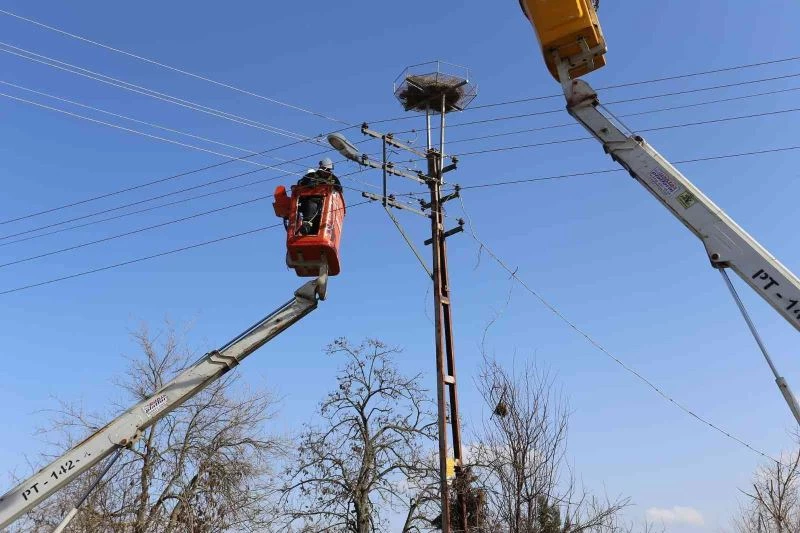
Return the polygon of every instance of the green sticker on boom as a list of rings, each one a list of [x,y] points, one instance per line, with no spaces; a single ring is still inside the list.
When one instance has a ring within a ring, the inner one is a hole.
[[[688,209],[697,202],[697,198],[689,191],[685,191],[678,195],[677,199],[682,206],[686,209]]]

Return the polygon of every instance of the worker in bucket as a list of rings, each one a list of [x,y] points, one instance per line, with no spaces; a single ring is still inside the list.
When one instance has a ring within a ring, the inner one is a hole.
[[[340,182],[333,172],[334,166],[331,158],[325,158],[320,161],[318,169],[309,169],[303,177],[299,180],[297,185],[303,187],[312,187],[321,184],[329,184],[333,185],[335,190],[342,192],[342,187]],[[324,198],[312,196],[301,197],[298,213],[300,220],[300,224],[298,228],[298,232],[303,235],[311,233],[315,219],[320,215],[323,199]]]

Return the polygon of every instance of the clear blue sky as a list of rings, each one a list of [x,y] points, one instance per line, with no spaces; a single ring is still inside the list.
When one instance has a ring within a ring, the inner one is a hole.
[[[701,244],[631,179],[619,173],[464,192],[465,203],[480,235],[534,287],[605,346],[694,410],[761,450],[776,456],[791,446],[792,419],[717,273],[709,267]],[[6,0],[1,7],[93,39],[353,123],[402,115],[391,91],[393,78],[407,65],[437,58],[469,66],[481,92],[475,105],[557,93],[559,88],[545,70],[532,33],[515,0],[488,2],[437,3],[411,0],[402,5],[374,1],[282,3],[110,2],[42,3]],[[26,473],[25,461],[45,448],[33,435],[58,397],[99,411],[109,408],[117,393],[111,383],[132,349],[126,333],[141,321],[194,321],[193,339],[203,350],[220,344],[286,299],[300,281],[283,267],[283,233],[273,230],[187,252],[0,297],[3,378],[0,390],[0,469]],[[669,524],[670,532],[698,533],[726,528],[759,457],[674,408],[597,351],[516,286],[508,308],[503,307],[512,282],[485,257],[475,269],[477,248],[466,233],[450,240],[456,342],[466,431],[479,420],[482,410],[472,389],[483,327],[499,309],[504,311],[487,336],[487,348],[504,362],[535,357],[558,375],[573,409],[569,452],[589,488],[633,497],[630,518],[643,518],[648,508],[692,507],[702,514],[706,525]],[[322,356],[321,348],[336,336],[373,336],[404,347],[403,370],[424,372],[432,386],[434,364],[425,275],[379,206],[364,206],[348,212],[342,249],[343,274],[331,282],[329,299],[312,316],[246,362],[243,374],[251,385],[276,387],[286,398],[276,430],[295,428],[307,421],[338,364]],[[112,129],[0,97],[1,220],[218,162],[224,158]],[[602,2],[600,16],[609,45],[608,67],[588,77],[591,84],[602,86],[800,55],[795,33],[800,7],[794,2],[675,1],[671,2]],[[800,270],[800,239],[797,229],[798,151],[678,166],[791,270]],[[283,129],[314,135],[338,128],[339,124],[202,82],[0,15],[1,41]],[[0,53],[2,80],[248,149],[267,149],[290,141],[265,131],[212,117]],[[277,222],[267,200],[119,240],[0,269],[0,291],[111,264]],[[796,145],[798,112],[649,133],[647,139],[668,158],[679,160]],[[613,168],[596,143],[578,142],[464,157],[454,180],[463,185]],[[283,179],[77,230],[0,248],[2,263],[266,195]],[[0,237],[256,168],[238,163],[56,213],[0,226]],[[797,92],[628,118],[633,129],[795,108]],[[800,61],[600,93],[608,101],[798,73]],[[742,286],[742,291],[784,375],[800,389],[796,332]],[[798,78],[613,106],[621,114],[800,86]],[[450,140],[571,122],[564,113],[450,129]],[[456,152],[584,136],[578,126],[450,145]],[[450,117],[452,123],[563,108],[563,100],[552,99],[471,111]],[[122,122],[2,85],[0,91],[110,121]],[[127,123],[131,127],[231,154],[236,150]],[[289,160],[316,152],[313,145],[299,145],[272,154]],[[423,219],[400,215],[419,243],[427,230]],[[195,192],[199,193],[276,175],[270,170]],[[380,125],[394,132],[423,125],[418,119]],[[377,185],[379,174],[364,172],[357,179]],[[397,178],[395,190],[414,189]],[[292,171],[317,164],[310,157]],[[461,214],[453,203],[450,224]]]

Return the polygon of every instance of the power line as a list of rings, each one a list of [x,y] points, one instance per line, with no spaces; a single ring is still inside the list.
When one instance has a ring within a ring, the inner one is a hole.
[[[597,175],[611,173],[624,172],[624,169],[619,168],[617,169],[612,169],[591,171],[571,173],[533,178],[525,178],[513,180],[486,183],[469,185],[459,187],[464,190],[495,187],[521,184],[564,179],[583,176]]]
[[[135,186],[49,209],[10,219],[0,222],[1,225],[67,208],[127,192],[219,166],[245,159],[253,156],[244,156],[194,170]],[[636,98],[613,101],[605,105],[611,105],[646,99],[651,99],[693,92],[698,92],[762,82],[787,77],[794,77],[799,75],[794,74],[775,78],[765,78],[732,84],[720,85],[689,90],[678,93],[672,92]],[[560,113],[564,109],[556,109],[547,111],[487,119],[451,125],[454,127],[493,122],[553,113]],[[709,104],[797,90],[797,88],[760,93],[682,106],[677,106],[652,111],[657,112]],[[260,155],[292,146],[304,142],[299,140],[287,144],[255,153],[254,155]],[[320,155],[325,152],[320,152],[308,156]],[[409,130],[401,133],[409,133],[417,130]],[[552,127],[567,127],[565,124]],[[635,116],[635,113],[622,116]],[[538,127],[530,131],[539,131]],[[343,128],[340,132],[351,128]],[[371,123],[377,123],[382,121],[374,121]],[[407,114],[402,118],[408,118]],[[779,62],[784,60],[775,60]]]
[[[279,228],[283,228],[283,224],[279,223],[271,225],[263,226],[238,233],[177,248],[158,253],[88,270],[73,274],[35,283],[0,291],[0,296],[6,295],[67,280],[122,267],[137,263],[154,259],[218,243],[261,232],[270,229]],[[368,201],[364,201],[348,206],[348,210],[370,202]]]
[[[93,269],[44,281],[0,291],[0,296],[22,291],[88,275],[129,265],[181,252],[186,251],[252,234],[276,227],[282,227],[282,224],[273,224],[275,225],[263,226],[239,233],[218,238],[151,255]]]
[[[78,40],[152,64],[178,73],[198,79],[244,94],[292,109],[338,123],[353,126],[348,122],[305,108],[247,90],[194,73],[124,50],[81,36],[11,12],[0,9],[0,13],[13,17]]]
[[[684,109],[747,99],[764,96],[791,92],[800,90],[800,87],[795,87],[784,89],[764,92],[734,97],[710,100],[702,102],[665,107],[637,112],[628,113],[617,115],[621,118],[626,118],[653,114]],[[579,123],[572,121],[572,122],[513,131],[463,139],[449,140],[450,145],[463,142],[467,142],[534,132],[543,131],[568,127],[580,127]],[[612,102],[604,105],[612,105],[619,102]],[[529,114],[512,117],[530,116]],[[564,110],[556,110],[560,113]]]
[[[461,186],[460,189],[464,190],[523,184],[564,179],[575,177],[605,174],[619,172],[626,172],[621,168],[571,173],[541,177],[527,178]],[[765,149],[747,152],[700,157],[696,158],[672,161],[671,164],[685,164],[752,156],[800,150],[800,145],[786,147]]]
[[[606,102],[604,105],[608,106],[641,101],[705,92],[736,87],[785,79],[800,77],[800,73],[764,78],[728,84],[709,86],[700,88],[669,92]],[[485,124],[559,113],[564,113],[564,108],[495,117],[465,122],[448,125],[448,128]],[[797,88],[791,88],[730,98],[711,101],[704,103],[691,104],[684,107],[689,107],[742,99],[758,96],[776,94],[798,90]],[[396,134],[404,134],[416,132],[416,129],[398,131]],[[672,108],[664,108],[666,112]],[[674,109],[684,108],[679,106]]]
[[[7,242],[0,242],[0,247],[10,245],[59,233],[115,220],[122,218],[184,203],[198,199],[273,181],[283,176],[275,176],[236,186],[146,208],[89,222],[34,235],[29,234],[85,219],[171,196],[204,187],[262,171],[258,169],[225,177],[182,189],[130,203],[38,227],[12,234],[0,236],[0,241],[23,235],[29,236]],[[371,184],[352,178],[357,172],[340,175],[340,178],[346,178],[364,185],[379,188],[377,185]],[[360,189],[347,186],[342,187],[351,191],[364,192]],[[395,196],[412,196],[419,193],[397,193]]]
[[[764,117],[796,112],[800,111],[800,107],[782,110],[744,115],[699,121],[649,128],[638,130],[638,132],[652,132],[678,128],[691,127],[731,121]],[[493,148],[455,154],[460,157],[472,155],[479,155],[489,153],[510,151],[520,149],[576,142],[594,139],[594,137],[587,136],[583,137],[542,142],[511,146]],[[469,140],[482,140],[481,136]],[[493,136],[484,136],[484,138],[489,138]]]
[[[615,89],[676,80],[707,75],[741,70],[781,63],[791,62],[800,60],[800,55],[791,57],[721,68],[692,73],[681,74],[658,78],[654,78],[646,80],[627,82],[597,88],[598,91]],[[501,106],[527,102],[554,98],[563,97],[563,93],[549,95],[537,96],[514,100],[504,101],[469,107],[474,110],[485,108]]]
[[[296,141],[276,147],[270,148],[251,155],[233,158],[228,160],[187,171],[182,172],[140,184],[105,193],[77,201],[72,202],[51,208],[30,213],[13,218],[0,221],[0,225],[3,225],[43,215],[99,200],[104,199],[165,182],[233,163],[259,155],[289,147],[302,143],[304,141]],[[327,150],[303,157],[313,157],[327,152]],[[264,169],[257,169],[253,171],[239,175],[244,175],[263,170]],[[296,161],[304,158],[299,158],[288,162]]]
[[[51,256],[66,252],[71,251],[141,233],[151,230],[164,227],[221,212],[234,208],[254,203],[269,198],[269,194],[251,199],[183,217],[165,222],[144,227],[111,236],[55,250],[0,264],[0,268],[2,268]]]
[[[211,192],[146,208],[105,218],[47,232],[7,242],[0,243],[0,247],[11,245],[55,234],[82,228],[123,218],[134,215],[152,211],[166,207],[170,207],[199,199],[208,197],[273,181],[276,177],[271,177]]]
[[[630,98],[607,102],[605,105],[612,105],[675,96],[684,95],[743,86],[798,77],[800,73],[774,76],[738,82],[677,91],[673,91],[652,95]],[[564,112],[563,108],[556,109],[484,119],[452,124],[448,125],[449,128],[481,124]],[[513,104],[531,100],[510,100],[482,106],[473,106],[463,111],[466,112],[482,108]],[[417,117],[406,115],[370,121],[369,124],[375,124],[412,119]],[[563,98],[563,93],[533,98],[533,100],[549,99],[559,97]],[[416,133],[418,129],[410,129],[394,132],[398,134]],[[646,80],[639,82],[628,82],[632,85],[639,85],[654,82],[651,80]],[[784,60],[775,60],[775,62],[792,61],[796,58],[791,58]],[[617,86],[594,89],[600,91]]]
[[[29,234],[85,219],[121,210],[126,208],[144,204],[153,201],[216,184],[228,181],[243,176],[252,174],[263,171],[263,169],[257,169],[240,173],[209,181],[196,185],[170,192],[114,207],[109,208],[78,216],[15,233],[0,236],[0,241],[19,236]],[[281,176],[273,176],[266,181],[277,179]]]
[[[233,155],[197,146],[172,139],[151,134],[134,129],[78,114],[73,112],[19,97],[0,92],[1,96],[20,102],[91,122],[142,136],[167,143],[228,158],[236,158]],[[288,174],[293,174],[297,175],[299,173],[284,170],[274,166],[264,164],[244,158],[239,158],[242,162],[260,167],[279,171]],[[256,155],[252,153],[248,155]]]
[[[226,188],[211,192],[186,198],[142,209],[76,225],[30,236],[7,242],[0,242],[0,247],[11,245],[39,238],[115,220],[138,214],[148,212],[167,207],[178,205],[196,200],[250,187],[273,181],[278,178],[274,176],[269,178],[254,181],[244,184]],[[376,188],[380,188],[376,185],[362,182],[351,177],[351,173],[340,176],[343,178],[348,178],[361,184],[367,185]],[[423,194],[416,192],[408,192],[406,193],[395,193],[395,197],[408,196],[413,196]],[[31,230],[31,232],[38,231],[40,229]],[[249,173],[260,172],[257,170]],[[1,240],[8,237],[0,237]],[[95,214],[86,216],[97,216]],[[175,194],[182,191],[168,194]]]
[[[664,399],[685,413],[733,441],[759,455],[778,463],[779,461],[733,434],[713,423],[677,401],[666,393],[663,389],[615,356],[594,338],[569,319],[561,311],[532,288],[519,276],[517,270],[513,270],[501,259],[477,236],[470,218],[463,203],[463,198],[459,197],[461,202],[461,207],[467,221],[468,231],[477,244],[504,270],[518,283],[552,313],[582,337],[594,347],[612,360],[626,371],[644,383]]]
[[[73,100],[37,90],[6,81],[0,80],[1,84],[63,102],[101,113],[111,116],[165,131],[178,134],[209,143],[235,149],[250,154],[254,154],[258,151],[230,144],[168,127],[159,124],[146,121],[109,111]],[[280,162],[284,162],[287,160],[273,156],[268,157]]]
[[[706,87],[701,88],[667,92],[656,95],[630,98],[622,100],[609,102],[605,105],[633,102],[658,98],[683,95],[737,87],[754,84],[782,80],[799,77],[800,73],[789,74],[739,82]]]
[[[314,143],[314,138],[230,113],[206,106],[138,85],[93,71],[40,54],[0,41],[0,45],[14,49],[10,50],[0,48],[0,51],[51,67],[75,74],[97,81],[179,106],[275,134]]]

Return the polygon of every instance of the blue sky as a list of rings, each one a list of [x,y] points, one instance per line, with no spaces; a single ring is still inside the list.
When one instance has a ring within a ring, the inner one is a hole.
[[[692,409],[773,457],[791,447],[791,417],[718,274],[709,267],[701,244],[624,172],[466,191],[463,200],[479,234],[527,282],[606,347]],[[403,115],[392,93],[392,82],[405,66],[437,58],[468,66],[481,91],[473,106],[559,93],[543,65],[532,31],[515,2],[406,2],[402,7],[369,1],[285,3],[110,2],[44,3],[5,0],[2,8],[138,54],[354,124]],[[472,384],[479,363],[482,329],[500,311],[487,336],[487,349],[504,362],[534,357],[558,376],[573,409],[569,453],[588,488],[632,497],[631,518],[643,518],[648,509],[692,508],[703,516],[703,526],[690,511],[672,511],[668,531],[692,533],[724,530],[760,457],[680,412],[575,334],[484,256],[476,268],[477,246],[465,233],[450,240],[455,328],[465,432],[477,425],[482,411]],[[0,469],[19,472],[45,445],[32,434],[59,398],[103,411],[117,394],[111,382],[132,349],[126,333],[143,321],[156,325],[165,318],[193,322],[192,340],[203,350],[220,344],[286,299],[301,282],[283,266],[283,235],[273,230],[121,268],[1,296],[0,321],[4,367],[0,411],[5,428],[0,444]],[[276,430],[294,429],[310,418],[337,365],[320,351],[335,336],[375,336],[406,349],[399,365],[408,372],[424,372],[432,386],[434,364],[426,278],[379,206],[362,206],[348,212],[342,248],[343,274],[331,282],[329,299],[310,317],[246,362],[243,373],[248,384],[274,387],[286,398]],[[3,166],[0,218],[4,220],[219,162],[222,157],[95,124],[2,97],[0,101],[0,155]],[[596,87],[799,56],[795,34],[800,8],[795,2],[602,2],[600,16],[609,45],[608,66],[587,78]],[[312,136],[339,128],[341,124],[197,80],[6,17],[0,16],[3,42],[262,123]],[[787,152],[678,165],[683,172],[793,271],[800,269],[800,238],[796,232],[799,152]],[[261,150],[292,142],[267,131],[183,108],[2,53],[1,80],[250,150]],[[97,245],[0,269],[0,292],[278,222],[267,200]],[[668,159],[683,160],[797,145],[797,111],[756,118],[644,133]],[[466,185],[615,168],[591,140],[463,157],[451,180]],[[3,263],[267,195],[290,176],[203,199],[0,248]],[[1,237],[257,168],[240,162],[69,209],[0,226]],[[796,91],[626,118],[633,130],[796,108]],[[610,101],[800,73],[798,61],[600,92],[602,101]],[[794,356],[797,332],[739,283],[781,371],[800,388],[800,361]],[[613,112],[623,114],[797,87],[800,81],[790,77],[763,83],[614,105]],[[571,122],[563,112],[449,129],[449,141]],[[575,126],[449,145],[454,153],[584,136]],[[4,85],[2,92],[229,154],[243,152],[107,117]],[[472,110],[450,117],[450,124],[564,108],[561,98]],[[170,198],[174,199],[277,176],[268,170]],[[418,243],[428,230],[423,219],[398,214]],[[318,148],[304,143],[272,154],[287,159],[309,156]],[[423,126],[420,118],[379,124],[387,132]],[[365,171],[355,177],[376,186],[380,175]],[[410,192],[415,186],[396,178],[393,190]],[[316,165],[317,157],[308,157],[290,171]],[[462,213],[450,204],[450,224]]]

